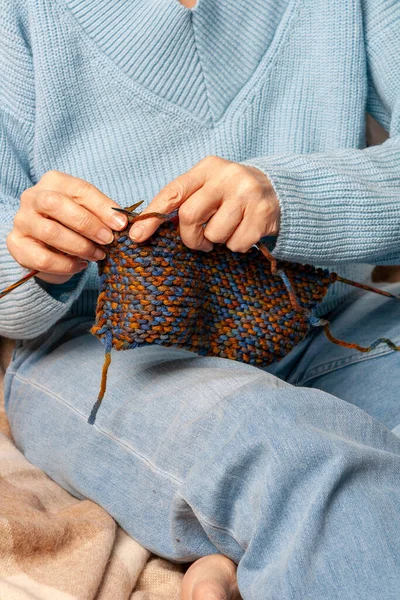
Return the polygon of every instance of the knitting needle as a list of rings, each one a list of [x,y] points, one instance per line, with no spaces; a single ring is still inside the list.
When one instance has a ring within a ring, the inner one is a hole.
[[[119,208],[113,207],[113,210],[127,215],[129,224],[139,221],[151,218],[156,218],[164,220],[169,219],[173,217],[177,217],[178,209],[177,209],[170,213],[160,213],[156,212],[146,213],[136,213],[132,211],[143,203],[143,200],[129,207],[125,208]]]
[[[129,216],[132,216],[132,214],[144,201],[142,200],[138,202],[129,207],[125,208],[116,207],[112,207],[112,209],[118,212],[120,212]]]
[[[0,292],[0,300],[4,297],[9,293],[21,285],[26,282],[34,276],[40,272],[37,270],[33,270],[22,278],[10,286],[1,291]]]
[[[342,277],[335,273],[331,273],[332,281],[339,281],[347,285],[353,286],[368,291],[390,298],[399,300],[400,298],[398,295],[395,295],[381,289],[357,282]],[[265,255],[262,249],[257,244],[253,244],[252,248],[253,247],[260,251]],[[271,256],[266,257],[271,261]]]

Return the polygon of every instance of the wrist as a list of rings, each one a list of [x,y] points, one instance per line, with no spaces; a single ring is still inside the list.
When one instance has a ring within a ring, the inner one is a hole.
[[[279,235],[281,214],[281,210],[279,200],[272,183],[268,176],[263,171],[256,167],[250,165],[246,165],[247,169],[252,172],[255,177],[259,180],[262,192],[262,197],[266,203],[267,209],[267,214],[265,218],[265,236],[277,237]]]

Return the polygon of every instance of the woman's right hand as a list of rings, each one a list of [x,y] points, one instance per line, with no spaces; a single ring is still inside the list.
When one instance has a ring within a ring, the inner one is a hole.
[[[36,185],[24,191],[20,199],[20,207],[14,218],[14,227],[7,237],[7,246],[10,253],[21,266],[39,271],[37,277],[50,283],[63,283],[88,266],[88,260],[94,261],[102,259],[105,254],[101,246],[110,243],[113,238],[112,229],[120,230],[127,226],[127,217],[110,209],[119,205],[86,181],[58,171],[48,171]]]

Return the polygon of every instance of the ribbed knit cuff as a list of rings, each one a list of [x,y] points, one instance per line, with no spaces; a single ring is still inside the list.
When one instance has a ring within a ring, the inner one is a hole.
[[[280,208],[280,228],[272,253],[277,258],[301,263],[318,262],[330,263],[332,256],[320,256],[323,251],[319,242],[319,234],[316,228],[316,223],[310,217],[310,205],[312,193],[312,188],[307,186],[306,195],[302,191],[303,183],[296,172],[290,172],[290,164],[282,165],[283,159],[275,156],[246,161],[242,163],[260,170],[269,178],[278,200]],[[320,225],[322,220],[316,218]]]
[[[279,259],[318,265],[341,265],[353,263],[384,264],[398,264],[400,243],[399,216],[399,192],[385,184],[382,164],[388,171],[393,162],[393,171],[398,168],[399,153],[390,156],[384,145],[372,151],[346,150],[329,154],[272,156],[251,159],[241,163],[259,169],[269,178],[278,198],[281,212],[279,233],[273,253]]]
[[[94,276],[90,264],[87,269],[73,277],[74,281],[60,290],[62,294],[58,299],[54,297],[38,283],[36,279],[32,278],[0,300],[0,335],[15,339],[30,339],[38,336],[45,332],[61,318],[66,314],[85,286],[89,278]],[[8,251],[5,240],[10,227],[2,223],[0,227],[0,288],[3,289],[14,283],[29,272],[15,261]]]

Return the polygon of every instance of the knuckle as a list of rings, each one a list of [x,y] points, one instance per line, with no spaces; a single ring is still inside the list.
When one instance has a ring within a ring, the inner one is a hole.
[[[258,182],[253,179],[252,177],[247,175],[248,176],[243,176],[239,178],[236,184],[236,193],[239,198],[249,198],[249,197],[259,193],[259,186]]]
[[[6,237],[6,244],[9,251],[14,257],[15,259],[15,250],[14,252],[15,244],[15,235],[13,229]]]
[[[75,229],[81,232],[86,232],[89,228],[90,230],[91,222],[91,216],[89,213],[84,212],[77,214],[75,217]]]
[[[240,178],[248,176],[248,174],[246,168],[242,165],[238,163],[234,162],[229,162],[226,167],[226,170],[227,176],[231,177]]]
[[[21,245],[20,237],[15,235],[14,231],[11,231],[6,238],[6,245],[12,257],[24,268],[31,268],[30,265],[25,262],[23,249]]]
[[[218,163],[224,162],[224,159],[216,155],[207,155],[207,156],[203,158],[200,162],[206,166],[209,166],[214,165]]]
[[[226,242],[227,236],[217,232],[210,232],[205,231],[204,233],[206,238],[211,242],[217,244]]]
[[[76,263],[77,262],[72,259],[68,259],[64,257],[63,256],[63,260],[60,263],[57,270],[59,271],[66,272],[74,272],[76,269]]]
[[[82,179],[76,178],[74,184],[74,191],[72,197],[72,198],[76,200],[83,199],[89,194],[93,186],[89,183],[86,181]]]
[[[157,197],[157,201],[153,208],[159,212],[164,213],[172,212],[171,211],[176,208],[176,204],[184,197],[185,191],[184,185],[179,181],[176,180],[169,183],[163,188],[162,188]],[[151,207],[149,207],[145,210],[147,210]]]
[[[42,192],[40,196],[39,205],[42,210],[51,212],[53,211],[57,211],[60,205],[60,198],[56,192],[49,190],[47,190]]]
[[[58,234],[58,227],[56,223],[50,220],[46,219],[43,223],[41,223],[38,229],[39,238],[45,241],[52,241],[57,238]]]
[[[23,213],[22,215],[21,210],[18,210],[14,217],[13,224],[14,222],[14,226],[16,229],[20,229],[22,224],[24,220],[23,217]]]
[[[50,272],[53,264],[53,261],[49,255],[45,254],[40,254],[36,257],[35,261],[36,269],[43,272]]]
[[[53,169],[48,171],[41,177],[40,182],[44,184],[49,184],[57,182],[62,178],[63,174],[63,173],[57,170]]]
[[[184,197],[185,193],[185,187],[181,181],[177,180],[176,180],[172,182],[165,188],[166,194],[166,201],[167,205],[168,205],[171,198],[175,199]]]
[[[196,207],[187,203],[185,203],[180,207],[179,212],[179,220],[185,224],[187,225],[191,225],[195,223],[196,222],[196,218],[197,212]]]
[[[34,188],[35,187],[30,187],[23,191],[20,197],[20,200],[21,204],[29,204],[31,201],[35,193]]]
[[[85,241],[81,241],[83,242],[77,243],[74,247],[74,254],[81,257],[89,257],[93,256],[95,250],[95,246],[94,244],[86,243]]]
[[[239,253],[243,253],[247,252],[248,248],[244,247],[244,245],[239,242],[235,241],[228,241],[226,244],[227,248],[233,252]]]
[[[196,250],[200,248],[201,247],[201,243],[198,241],[189,236],[182,235],[181,237],[183,242],[188,248],[192,250]]]
[[[16,259],[19,263],[19,259],[22,255],[22,245],[21,238],[17,235],[13,229],[6,238],[6,244],[9,251],[15,260]]]

